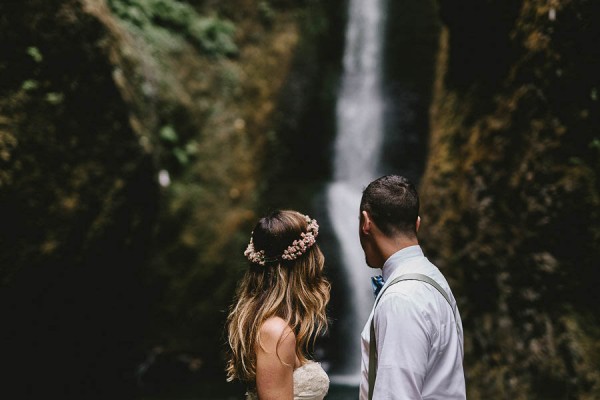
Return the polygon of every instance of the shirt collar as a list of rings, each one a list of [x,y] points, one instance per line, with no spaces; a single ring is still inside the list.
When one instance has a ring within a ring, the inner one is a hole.
[[[387,259],[382,268],[382,273],[384,281],[387,281],[390,276],[407,261],[414,258],[419,257],[424,257],[424,253],[419,245],[414,245],[402,249],[393,254]]]

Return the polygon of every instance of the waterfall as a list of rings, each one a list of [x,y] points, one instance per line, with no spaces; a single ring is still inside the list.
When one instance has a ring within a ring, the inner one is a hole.
[[[366,266],[358,235],[359,206],[362,190],[372,179],[376,178],[383,137],[383,103],[381,89],[383,25],[383,0],[350,0],[343,63],[343,72],[336,110],[337,130],[334,151],[334,178],[327,188],[327,208],[334,232],[340,244],[343,268],[348,284],[351,314],[340,317],[349,319],[345,325],[349,327],[347,334],[352,336],[349,356],[348,375],[332,377],[332,381],[358,384],[360,365],[360,333],[374,302],[369,279],[375,272]]]

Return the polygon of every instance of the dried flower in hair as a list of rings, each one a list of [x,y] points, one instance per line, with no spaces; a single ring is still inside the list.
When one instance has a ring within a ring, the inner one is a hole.
[[[294,240],[292,244],[285,249],[282,255],[268,259],[266,259],[264,250],[257,251],[255,250],[252,237],[244,253],[250,262],[265,266],[264,265],[268,262],[274,261],[280,258],[284,260],[295,260],[303,254],[316,242],[316,238],[318,235],[319,226],[316,220],[310,218],[309,216],[305,215],[304,217],[307,223],[307,232],[301,233],[300,239]]]
[[[253,241],[251,237],[249,244],[244,252],[244,254],[252,263],[256,263],[260,265],[265,265],[265,254],[264,250],[256,251],[255,252]]]

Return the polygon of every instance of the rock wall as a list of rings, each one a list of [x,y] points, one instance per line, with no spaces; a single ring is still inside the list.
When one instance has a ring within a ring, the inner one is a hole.
[[[290,143],[299,139],[306,128],[303,117],[311,114],[316,126],[321,112],[317,93],[335,72],[334,57],[320,46],[336,39],[328,18],[343,18],[337,2],[248,1],[108,0],[35,0],[0,2],[0,219],[0,303],[3,364],[13,372],[17,397],[29,398],[59,394],[63,398],[130,398],[135,392],[168,390],[216,373],[223,381],[223,325],[236,283],[246,266],[242,253],[261,204],[271,181],[279,178]],[[302,140],[291,157],[296,157],[308,143]],[[316,129],[306,139],[325,140]],[[325,65],[333,71],[324,77]]]
[[[153,153],[142,145],[147,131],[130,123],[140,115],[131,105],[134,100],[125,95],[132,82],[120,84],[116,78],[119,71],[134,75],[119,46],[120,32],[95,14],[102,11],[95,2],[61,1],[30,1],[26,2],[2,2],[0,26],[2,49],[0,57],[0,218],[3,222],[0,229],[0,310],[3,322],[1,337],[3,371],[10,371],[2,392],[10,398],[33,398],[54,393],[81,398],[104,398],[117,387],[122,388],[133,381],[133,374],[123,370],[136,361],[133,344],[139,335],[144,313],[138,274],[145,261],[158,209],[158,188]],[[13,384],[19,392],[7,395]]]
[[[469,398],[562,399],[570,398],[591,399],[600,397],[600,322],[596,309],[600,276],[597,268],[600,251],[600,100],[600,51],[598,45],[600,30],[594,19],[600,11],[597,1],[465,1],[439,0],[443,25],[430,118],[432,127],[426,173],[421,184],[423,241],[430,256],[452,280],[459,299],[465,330],[465,362]]]

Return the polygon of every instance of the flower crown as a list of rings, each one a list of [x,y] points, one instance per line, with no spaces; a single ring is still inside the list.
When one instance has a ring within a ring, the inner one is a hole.
[[[306,215],[304,217],[307,223],[307,231],[302,233],[300,239],[294,240],[292,244],[286,248],[281,256],[278,256],[267,258],[264,250],[257,251],[255,250],[252,237],[244,253],[250,262],[264,266],[268,262],[276,261],[280,258],[284,260],[295,260],[303,254],[316,242],[316,238],[318,235],[319,226],[316,220]]]

